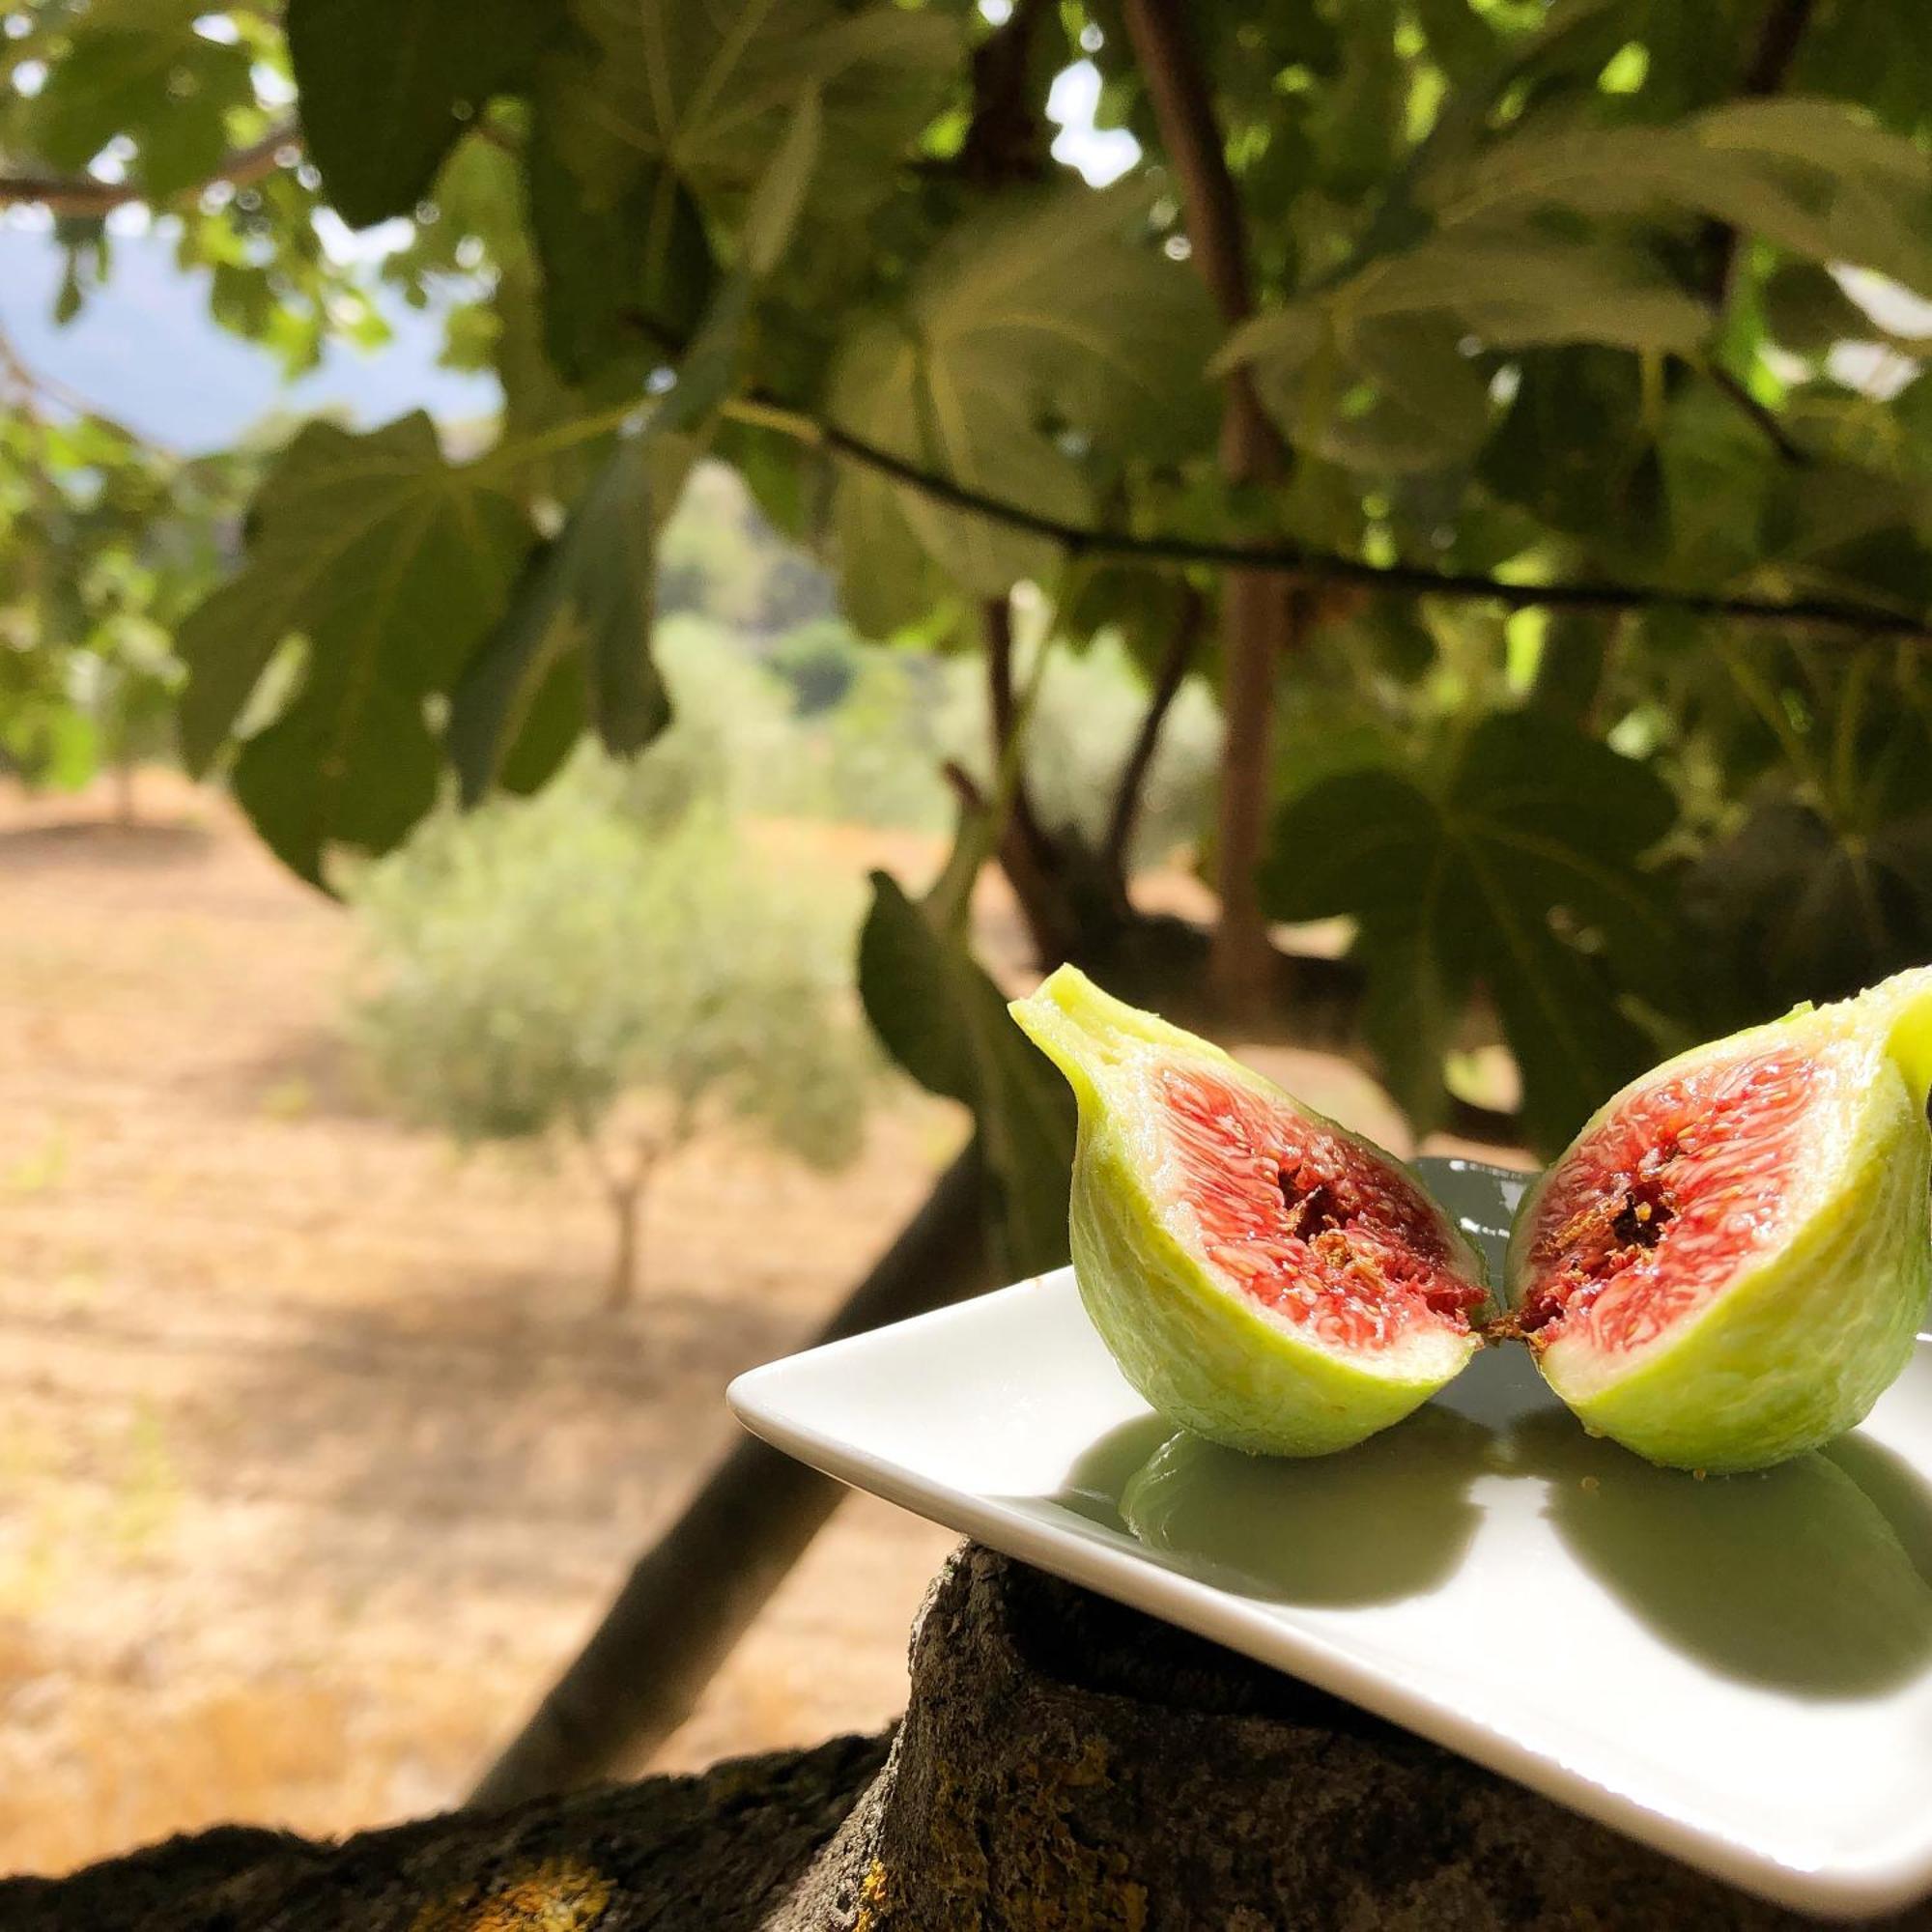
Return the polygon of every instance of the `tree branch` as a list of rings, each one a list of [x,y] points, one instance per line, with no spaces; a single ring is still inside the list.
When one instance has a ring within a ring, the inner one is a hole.
[[[1124,15],[1137,65],[1146,83],[1163,143],[1181,187],[1193,262],[1224,323],[1231,328],[1247,319],[1252,307],[1243,219],[1206,79],[1187,33],[1184,10],[1173,0],[1125,0]],[[1230,398],[1251,385],[1229,381]]]
[[[1809,23],[1812,0],[1770,0],[1751,56],[1738,86],[1740,99],[1764,99],[1780,92]],[[1739,229],[1727,223],[1714,222],[1704,231],[1704,254],[1708,264],[1708,295],[1720,318],[1728,307],[1736,277],[1740,242]]]
[[[1010,599],[1004,597],[987,599],[983,609],[983,630],[986,645],[987,688],[992,762],[997,770],[1009,753],[1017,724],[1017,704],[1014,691],[1012,664],[1014,642]],[[1016,799],[1025,792],[1024,776],[1015,781],[1014,791]]]
[[[1932,641],[1932,617],[1830,597],[1786,600],[1598,581],[1533,582],[1403,563],[1383,565],[1337,552],[1287,544],[1243,544],[1165,532],[1139,534],[1101,526],[1079,525],[968,486],[921,466],[828,419],[813,416],[765,390],[753,389],[723,406],[724,414],[826,451],[889,478],[948,507],[971,513],[1057,545],[1070,560],[1092,558],[1135,561],[1153,568],[1198,567],[1281,576],[1310,586],[1346,584],[1365,592],[1491,602],[1510,611],[1535,609],[1610,613],[1669,610],[1694,616],[1849,633],[1856,637]],[[668,354],[679,354],[687,346],[652,326]]]
[[[1243,544],[1167,533],[1146,535],[1072,523],[973,489],[920,467],[832,423],[787,413],[783,432],[824,447],[943,503],[1055,543],[1070,557],[1119,558],[1170,567],[1199,566],[1276,574],[1307,583],[1352,583],[1371,591],[1493,602],[1508,610],[1542,609],[1614,611],[1674,610],[1697,616],[1840,630],[1865,636],[1932,640],[1932,623],[1926,617],[1832,598],[1783,600],[1604,582],[1516,582],[1478,573],[1438,571],[1411,564],[1383,565],[1337,553],[1285,544]],[[781,427],[762,399],[755,399],[764,427]]]
[[[1703,366],[1703,371],[1746,416],[1785,462],[1800,468],[1810,467],[1815,460],[1810,452],[1793,439],[1774,412],[1753,395],[1746,384],[1729,370],[1714,360]]]
[[[96,179],[0,175],[0,205],[40,205],[57,215],[83,216],[103,215],[122,206],[149,201],[150,197],[137,185],[109,183]],[[256,183],[276,169],[282,151],[300,142],[298,125],[291,121],[279,124],[258,141],[228,156],[206,176],[168,198],[171,202],[198,194],[223,181],[238,188]]]
[[[1169,709],[1194,661],[1202,638],[1207,611],[1207,602],[1191,584],[1183,584],[1181,606],[1172,629],[1141,725],[1119,779],[1101,854],[1103,865],[1124,897],[1130,847],[1142,806],[1145,781],[1158,747],[1159,736]]]
[[[1212,971],[1219,994],[1231,1011],[1259,1009],[1271,975],[1266,922],[1259,897],[1258,869],[1265,838],[1275,667],[1296,639],[1304,614],[1293,586],[1270,575],[1236,570],[1222,584],[1223,688],[1228,724],[1221,762],[1214,863],[1220,910],[1212,941]],[[1184,0],[1124,0],[1124,20],[1169,159],[1179,179],[1194,264],[1224,323],[1231,330],[1246,319],[1254,307],[1243,216],[1215,113],[1210,84],[1190,35]],[[1262,407],[1249,368],[1239,364],[1226,375],[1220,453],[1223,472],[1236,487],[1275,482],[1287,466],[1284,444]]]
[[[954,165],[961,179],[983,190],[1043,180],[1048,170],[1048,127],[1033,80],[1036,31],[1051,10],[1051,0],[1017,0],[1009,15],[972,52],[972,115]]]

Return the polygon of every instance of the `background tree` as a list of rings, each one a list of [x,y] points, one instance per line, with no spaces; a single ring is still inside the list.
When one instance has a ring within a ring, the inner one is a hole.
[[[349,895],[364,921],[373,978],[354,1011],[354,1030],[382,1089],[408,1116],[469,1143],[564,1141],[588,1161],[615,1221],[609,1305],[626,1306],[641,1281],[645,1198],[670,1162],[705,1127],[730,1118],[814,1168],[837,1169],[858,1153],[877,1062],[846,1003],[851,923],[823,881],[782,878],[750,853],[713,809],[693,808],[666,826],[626,799],[626,779],[600,761],[581,760],[530,806],[431,817],[395,855],[360,872]]]
[[[9,536],[0,554],[0,761],[30,784],[75,788],[105,765],[116,771],[120,816],[132,816],[132,762],[166,753],[171,747],[173,701],[185,673],[173,652],[173,630],[218,578],[227,560],[254,466],[249,453],[186,461],[147,445],[122,426],[31,377],[0,338],[0,525]]]

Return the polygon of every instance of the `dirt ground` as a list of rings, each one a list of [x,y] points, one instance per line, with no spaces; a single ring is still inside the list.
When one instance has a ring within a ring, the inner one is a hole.
[[[592,1623],[623,1574],[732,1432],[719,1396],[729,1376],[804,1339],[912,1208],[963,1131],[950,1108],[907,1094],[879,1110],[862,1161],[830,1180],[724,1138],[692,1150],[650,1213],[643,1302],[616,1327],[596,1314],[608,1236],[599,1203],[576,1177],[498,1154],[465,1158],[368,1108],[336,1030],[353,940],[345,915],[282,873],[216,800],[144,773],[142,828],[114,830],[98,800],[31,804],[0,791],[0,1871],[57,1870],[171,1832],[234,1818],[336,1833],[444,1806],[459,1798]],[[883,1504],[850,1499],[659,1761],[669,1767],[884,1722],[903,1699],[906,1626],[951,1537]],[[1328,1109],[1393,1138],[1401,1131],[1377,1089],[1342,1063],[1289,1053],[1274,1065]],[[868,834],[819,839],[853,867],[923,856]]]

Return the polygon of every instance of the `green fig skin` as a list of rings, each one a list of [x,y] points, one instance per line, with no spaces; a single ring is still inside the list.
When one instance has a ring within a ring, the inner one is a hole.
[[[1791,1184],[1804,1195],[1804,1211],[1787,1237],[1748,1259],[1721,1289],[1621,1366],[1605,1351],[1568,1346],[1559,1326],[1551,1340],[1526,1335],[1545,1379],[1586,1428],[1661,1465],[1717,1474],[1763,1469],[1829,1443],[1860,1423],[1909,1361],[1932,1289],[1932,1151],[1924,1108],[1932,1073],[1932,968],[1899,976],[1856,999],[1788,1016],[1679,1056],[1623,1090],[1603,1107],[1519,1206],[1506,1261],[1506,1293],[1513,1309],[1531,1293],[1526,1258],[1544,1193],[1578,1144],[1643,1090],[1705,1063],[1773,1047],[1815,1052],[1842,1065]]]
[[[1073,1266],[1083,1305],[1129,1383],[1163,1417],[1221,1444],[1253,1454],[1308,1458],[1350,1447],[1406,1416],[1462,1369],[1480,1345],[1477,1334],[1433,1325],[1405,1349],[1347,1352],[1310,1338],[1222,1279],[1186,1240],[1149,1179],[1158,1167],[1157,1128],[1144,1085],[1151,1063],[1191,1062],[1364,1149],[1427,1198],[1415,1177],[1383,1151],[1313,1113],[1207,1041],[1105,994],[1074,968],[1063,967],[1011,1010],[1018,1023],[1065,1074],[1077,1095],[1078,1122],[1069,1220]],[[1481,1256],[1437,1210],[1452,1268],[1472,1284],[1486,1281]]]

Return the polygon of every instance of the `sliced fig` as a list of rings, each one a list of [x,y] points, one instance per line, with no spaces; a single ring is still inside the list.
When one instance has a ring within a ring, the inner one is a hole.
[[[1492,1333],[1520,1333],[1552,1389],[1587,1426],[1660,1464],[1717,1472],[1761,1468],[1827,1443],[1861,1421],[1908,1361],[1932,1283],[1928,1199],[1932,1146],[1925,1110],[1932,1066],[1932,969],[1916,969],[1845,1003],[1808,1009],[1679,1055],[1607,1101],[1522,1200],[1505,1264],[1510,1313]]]
[[[1083,1304],[1129,1382],[1166,1419],[1247,1452],[1307,1457],[1348,1447],[1406,1416],[1461,1370],[1479,1344],[1473,1322],[1490,1306],[1481,1257],[1405,1167],[1378,1147],[1309,1109],[1208,1042],[1106,995],[1075,968],[1063,967],[1010,1010],[1073,1085],[1080,1118],[1069,1211],[1073,1263]]]

